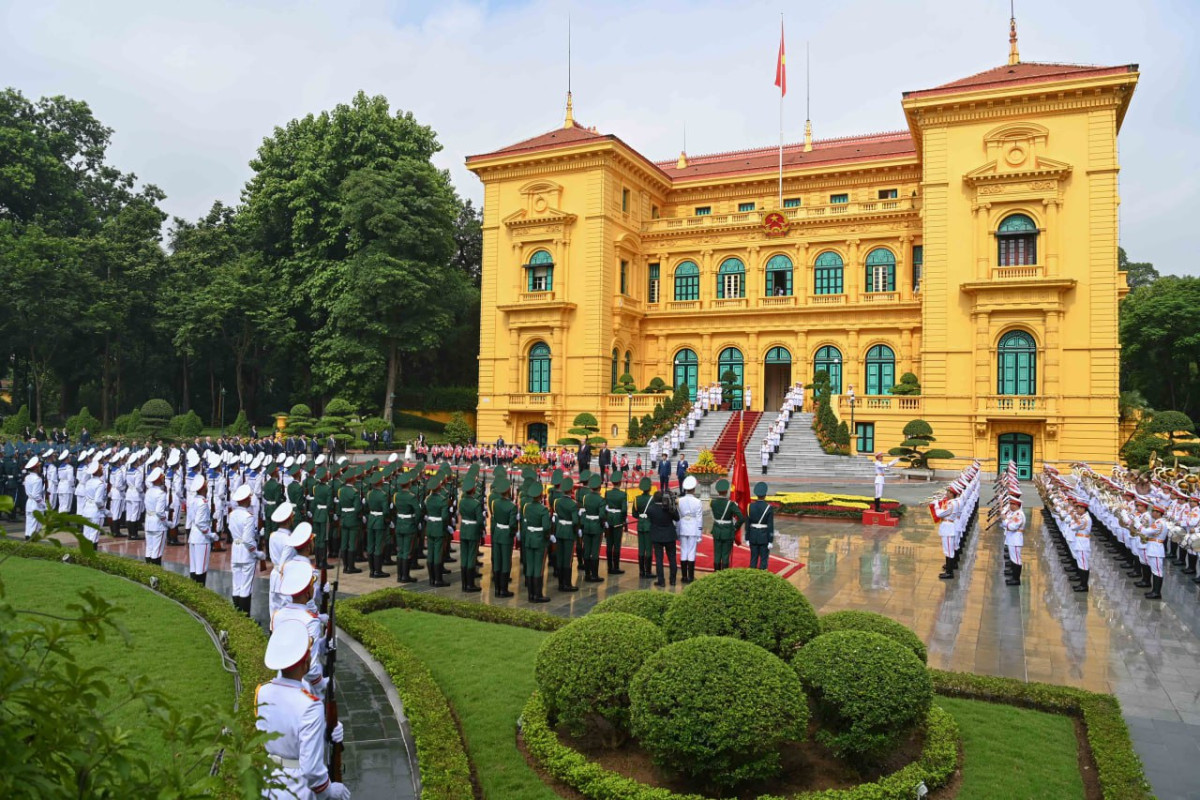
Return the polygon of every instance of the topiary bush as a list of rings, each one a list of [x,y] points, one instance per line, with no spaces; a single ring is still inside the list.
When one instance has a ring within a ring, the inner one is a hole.
[[[239,411],[236,418],[231,424],[229,428],[229,433],[234,436],[249,436],[251,427],[244,409]]]
[[[643,618],[621,612],[585,616],[548,636],[539,648],[535,665],[535,679],[551,713],[577,736],[589,730],[596,731],[607,746],[617,747],[625,740],[629,729],[629,684],[648,657],[667,645],[666,637],[658,627]]]
[[[714,573],[690,584],[665,613],[664,628],[671,642],[698,636],[726,636],[749,641],[785,659],[819,633],[819,623],[816,613],[805,596],[786,580],[765,570],[731,569]]]
[[[590,613],[597,614],[614,612],[634,615],[650,621],[661,628],[664,623],[664,617],[676,598],[674,594],[644,590],[628,591],[608,597],[595,606]]]
[[[203,430],[203,421],[194,410],[189,410],[183,417],[180,427],[178,432],[180,436],[191,439],[200,435]]]
[[[86,428],[90,434],[94,435],[100,430],[101,422],[90,413],[89,409],[85,406],[75,415],[66,420],[65,427],[69,435],[73,438],[77,438],[82,429]]]
[[[924,643],[911,629],[881,614],[865,611],[845,610],[824,615],[820,618],[821,634],[842,630],[868,631],[884,635],[911,650],[923,663],[927,663],[927,652]]]
[[[881,761],[925,718],[933,699],[932,680],[925,666],[912,650],[882,634],[868,631],[842,630],[821,634],[796,654],[793,665],[812,701],[814,712],[820,724],[815,738],[840,757],[874,763]]]
[[[289,409],[285,432],[292,435],[312,434],[314,426],[311,407],[302,403],[297,403]]]
[[[808,711],[799,679],[780,659],[756,645],[726,637],[700,636],[666,646],[649,657],[633,679],[629,689],[632,731],[642,747],[661,765],[710,784],[727,787],[776,775],[780,769],[780,748],[785,742],[802,740],[806,734]]]
[[[449,421],[445,426],[443,433],[446,438],[451,444],[462,445],[468,444],[474,437],[475,433],[466,421],[462,412],[453,412]]]
[[[16,414],[12,415],[5,419],[2,430],[6,434],[15,436],[19,435],[23,436],[24,432],[26,428],[32,428],[32,423],[28,405],[22,404]]]

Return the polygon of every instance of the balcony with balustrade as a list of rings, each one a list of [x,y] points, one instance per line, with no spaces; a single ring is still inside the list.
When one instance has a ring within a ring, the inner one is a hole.
[[[806,206],[782,209],[782,213],[791,221],[832,218],[840,220],[850,217],[873,217],[913,213],[920,209],[920,198],[911,197],[882,200]],[[762,209],[757,211],[692,216],[662,217],[645,221],[642,225],[642,235],[681,233],[703,229],[761,225],[763,215],[773,209]]]
[[[553,393],[511,393],[507,395],[508,401],[508,409],[513,410],[550,410],[558,404],[558,395]]]
[[[893,414],[909,417],[914,414],[920,414],[923,409],[923,396],[877,395],[856,397],[854,408],[857,414],[869,413],[874,416]],[[837,407],[839,416],[848,415],[850,411],[850,398],[846,395],[838,395],[837,400]]]
[[[1057,414],[1057,398],[1053,396],[1027,395],[987,395],[979,398],[980,412],[992,418],[1043,418]]]

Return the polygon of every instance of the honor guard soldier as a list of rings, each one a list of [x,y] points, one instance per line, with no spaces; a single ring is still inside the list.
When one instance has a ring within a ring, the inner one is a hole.
[[[478,497],[478,463],[472,463],[466,474],[463,484],[462,495],[458,505],[461,565],[462,564],[461,588],[463,592],[476,593],[482,590],[475,583],[477,569],[479,545],[484,533],[485,517],[485,507]]]
[[[749,506],[747,516],[749,523],[747,531],[747,541],[751,551],[750,569],[768,569],[769,551],[773,547],[774,532],[774,520],[773,507],[765,499],[768,493],[768,485],[764,482],[757,482],[752,490],[756,498]]]
[[[496,596],[501,598],[512,597],[513,593],[507,588],[511,577],[513,544],[518,522],[517,506],[510,500],[511,485],[506,474],[499,469],[492,483],[491,495],[489,499],[489,516],[491,531],[491,551],[493,582]]]
[[[232,600],[234,606],[249,616],[251,612],[252,592],[255,567],[257,563],[265,558],[266,554],[259,551],[257,545],[257,524],[250,511],[252,491],[249,485],[243,484],[233,494],[231,499],[235,505],[229,516],[229,527],[233,542],[231,554],[232,586]]]
[[[544,574],[544,564],[551,523],[550,513],[541,502],[544,487],[534,478],[524,481],[521,488],[524,496],[520,511],[522,544],[525,551],[524,566],[529,603],[548,603],[550,599],[542,593]]]
[[[324,652],[324,629],[327,619],[323,620],[317,612],[313,610],[314,576],[311,565],[306,559],[293,559],[284,565],[279,587],[284,599],[271,618],[270,623],[272,631],[290,621],[304,624],[312,644],[308,668],[303,678],[317,697],[324,700],[326,688],[322,659]]]
[[[105,509],[107,498],[107,485],[103,477],[103,464],[98,460],[94,460],[87,465],[85,490],[81,512],[90,522],[90,526],[84,529],[85,536],[94,544],[98,543],[101,531],[104,526],[106,516]]]
[[[179,540],[179,530],[181,526],[186,527],[182,518],[182,512],[185,495],[184,471],[181,465],[180,451],[173,448],[168,456],[165,483],[169,505],[167,541],[169,546],[180,546],[184,543]]]
[[[650,522],[647,511],[648,506],[652,499],[652,481],[650,477],[644,475],[639,482],[638,487],[640,494],[634,499],[634,512],[636,519],[636,528],[639,574],[639,578],[649,578],[654,577],[652,561],[653,556],[652,543],[650,535]]]
[[[411,490],[412,483],[417,479],[415,472],[411,471],[401,474],[393,500],[395,516],[397,575],[397,583],[411,583],[416,581],[411,574],[416,558],[416,537],[419,531],[419,523],[421,515],[421,507],[416,495]]]
[[[444,478],[440,469],[438,474],[430,478],[427,484],[427,494],[425,500],[425,532],[427,543],[427,561],[429,585],[436,587],[450,586],[442,577],[444,544],[449,507],[448,499],[442,491]]]
[[[211,510],[208,501],[208,484],[204,474],[197,474],[189,486],[189,491],[194,500],[190,501],[188,517],[188,539],[189,575],[193,581],[205,586],[212,543],[216,541],[217,535],[212,529]]]
[[[695,495],[698,482],[694,475],[688,475],[682,482],[682,495],[678,500],[679,521],[680,563],[683,584],[689,584],[695,580],[695,562],[697,549],[703,533],[703,505]]]
[[[355,574],[363,572],[353,564],[357,554],[361,509],[360,495],[357,488],[353,485],[358,476],[357,470],[352,468],[346,472],[346,481],[339,491],[337,497],[338,510],[342,536],[341,547],[341,556],[344,573]]]
[[[577,533],[580,514],[579,506],[572,497],[573,482],[569,476],[564,475],[561,480],[556,497],[551,508],[551,517],[554,527],[550,537],[554,562],[554,567],[558,580],[559,591],[568,592],[578,591],[578,587],[572,583],[572,541],[578,537]]]
[[[147,487],[144,500],[145,530],[145,545],[144,558],[147,563],[161,566],[167,528],[167,520],[169,512],[168,498],[164,488],[165,475],[161,469],[155,467],[146,478]]]
[[[76,481],[75,468],[71,460],[71,451],[65,448],[59,456],[57,488],[57,507],[60,513],[71,513]]]
[[[323,704],[304,679],[309,670],[312,644],[307,626],[299,621],[288,619],[276,626],[266,648],[264,663],[269,669],[278,670],[276,679],[256,687],[255,706],[258,730],[275,735],[266,742],[266,749],[275,766],[273,778],[283,789],[270,790],[266,796],[275,800],[350,800],[352,794],[344,784],[331,781],[324,757],[327,730]],[[340,743],[344,738],[342,726],[339,722],[328,735],[333,742]]]
[[[625,573],[620,567],[621,551],[628,518],[628,497],[621,487],[625,474],[620,470],[614,470],[611,476],[611,487],[605,495],[605,504],[606,526],[605,531],[607,566],[607,575],[620,575]]]
[[[577,527],[577,535],[574,540],[574,547],[577,559],[577,564],[580,574],[590,577],[590,565],[586,553],[586,545],[583,537],[582,512],[585,497],[589,492],[589,485],[592,474],[588,468],[581,468],[574,492],[574,499],[580,510],[580,521]],[[552,496],[556,485],[552,482],[548,490]],[[546,506],[553,514],[553,502],[547,502]]]
[[[310,514],[315,536],[315,545],[317,564],[319,568],[328,569],[328,562],[330,534],[331,507],[333,503],[328,470],[324,467],[317,467],[315,474],[314,483],[310,505]]]
[[[1002,524],[1006,545],[1012,565],[1012,576],[1006,580],[1006,585],[1019,585],[1023,566],[1021,557],[1026,519],[1019,495],[1014,495],[1009,501],[1009,508],[1003,513]]]
[[[1143,527],[1143,534],[1145,538],[1145,555],[1147,563],[1152,574],[1152,589],[1144,595],[1147,599],[1162,600],[1163,569],[1165,554],[1165,545],[1168,535],[1168,529],[1165,521],[1162,517],[1165,512],[1165,508],[1158,504],[1151,504],[1150,509],[1151,517],[1149,523]]]
[[[737,533],[745,523],[745,517],[739,506],[727,497],[730,487],[728,479],[721,479],[713,486],[717,496],[711,501],[710,506],[713,517],[712,534],[714,550],[714,572],[730,568],[732,549]]]
[[[122,537],[121,522],[124,512],[124,499],[126,488],[126,473],[123,467],[123,461],[128,454],[126,449],[122,449],[113,454],[110,461],[109,478],[109,515],[111,531],[114,538]]]
[[[366,548],[370,571],[369,577],[374,579],[391,577],[383,571],[382,565],[387,529],[388,496],[382,487],[384,474],[377,470],[370,473],[368,478],[370,488],[366,496]]]
[[[125,470],[124,518],[127,524],[128,534],[131,541],[143,539],[139,532],[144,511],[145,475],[139,465],[142,455],[140,451],[131,455],[127,461]]]
[[[1077,592],[1085,592],[1089,591],[1091,547],[1092,519],[1088,509],[1089,502],[1087,496],[1078,496],[1072,495],[1072,512],[1070,520],[1070,529],[1061,533],[1074,536],[1078,568],[1076,576],[1071,577],[1072,582],[1078,581],[1072,589]]]
[[[939,526],[938,531],[945,560],[943,571],[938,576],[942,579],[952,579],[958,566],[957,546],[958,528],[958,520],[962,513],[962,504],[959,498],[959,490],[956,484],[951,483],[946,489],[944,497],[934,505],[935,519]]]
[[[23,483],[26,497],[25,508],[25,540],[28,541],[41,532],[42,524],[34,518],[35,512],[46,513],[46,487],[41,475],[42,467],[39,457],[34,455],[25,465],[26,474]]]
[[[603,523],[605,511],[605,500],[599,493],[602,483],[600,474],[592,474],[588,481],[588,491],[583,497],[580,511],[581,525],[583,535],[586,572],[584,582],[601,582],[604,580],[598,575],[600,545],[603,534]]]
[[[281,593],[279,587],[282,580],[282,572],[284,564],[295,556],[295,550],[289,542],[292,532],[294,517],[294,509],[290,503],[281,502],[274,509],[271,520],[275,528],[268,538],[268,559],[272,565],[269,581],[269,607],[268,620],[272,617],[277,609],[286,601],[286,597]]]
[[[307,495],[305,481],[299,480],[302,469],[300,465],[295,464],[287,470],[291,479],[284,488],[285,498],[296,508],[297,522],[301,520],[307,507],[306,501]]]

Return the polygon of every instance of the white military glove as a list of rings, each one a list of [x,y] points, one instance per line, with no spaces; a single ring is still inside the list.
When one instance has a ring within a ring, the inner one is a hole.
[[[259,551],[255,551],[255,556],[258,561],[262,561],[266,560],[266,554]]]
[[[555,544],[557,541],[556,536],[552,534],[551,536],[550,534],[549,540],[551,544]]]
[[[351,796],[350,790],[344,784],[332,781],[324,791],[316,795],[321,800],[350,800]]]
[[[336,743],[341,743],[344,739],[344,729],[343,724],[339,721],[335,726],[331,734],[331,740]]]
[[[322,587],[322,591],[324,594],[328,594],[332,593],[333,589],[332,584],[326,582]]]
[[[768,550],[772,550],[773,548],[773,543],[768,543],[767,546]]]

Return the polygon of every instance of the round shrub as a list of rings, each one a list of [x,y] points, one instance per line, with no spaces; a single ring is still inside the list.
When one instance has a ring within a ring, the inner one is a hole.
[[[189,410],[183,417],[179,432],[180,435],[187,438],[193,438],[199,436],[203,430],[203,423],[201,419],[194,410]]]
[[[802,740],[806,734],[808,711],[800,681],[782,660],[754,644],[725,637],[699,636],[666,646],[648,658],[630,685],[632,732],[644,749],[661,765],[710,784],[728,787],[776,775],[780,769],[780,747],[784,742]]]
[[[841,630],[820,635],[796,653],[793,665],[810,697],[820,726],[815,737],[840,757],[875,762],[885,758],[927,714],[933,699],[932,681],[925,666],[909,648],[882,634],[867,631]]]
[[[808,599],[786,580],[765,570],[733,569],[718,572],[690,584],[665,614],[664,627],[670,640],[677,641],[697,636],[727,636],[751,642],[788,660],[794,651],[819,633],[819,621]]]
[[[296,417],[310,418],[313,415],[311,409],[307,404],[299,403],[292,406],[288,414],[289,418]]]
[[[153,398],[146,401],[141,408],[141,414],[144,419],[151,419],[162,420],[164,423],[174,415],[174,411],[170,403],[163,399]]]
[[[910,649],[923,663],[927,663],[927,652],[924,643],[911,629],[881,614],[866,611],[847,610],[830,613],[820,617],[821,633],[842,630],[868,631],[881,634]]]
[[[664,624],[664,617],[676,598],[674,594],[644,590],[638,590],[616,594],[607,598],[593,608],[591,613],[608,613],[617,612],[631,614],[646,619],[660,627]]]
[[[598,733],[607,745],[615,747],[623,741],[629,729],[629,687],[631,679],[649,657],[667,644],[665,634],[653,623],[631,614],[607,613],[578,619],[548,636],[539,649],[535,664],[535,680],[551,714],[578,736],[590,729]]]
[[[334,398],[325,406],[325,416],[350,416],[354,414],[354,408],[349,401],[341,398]]]

